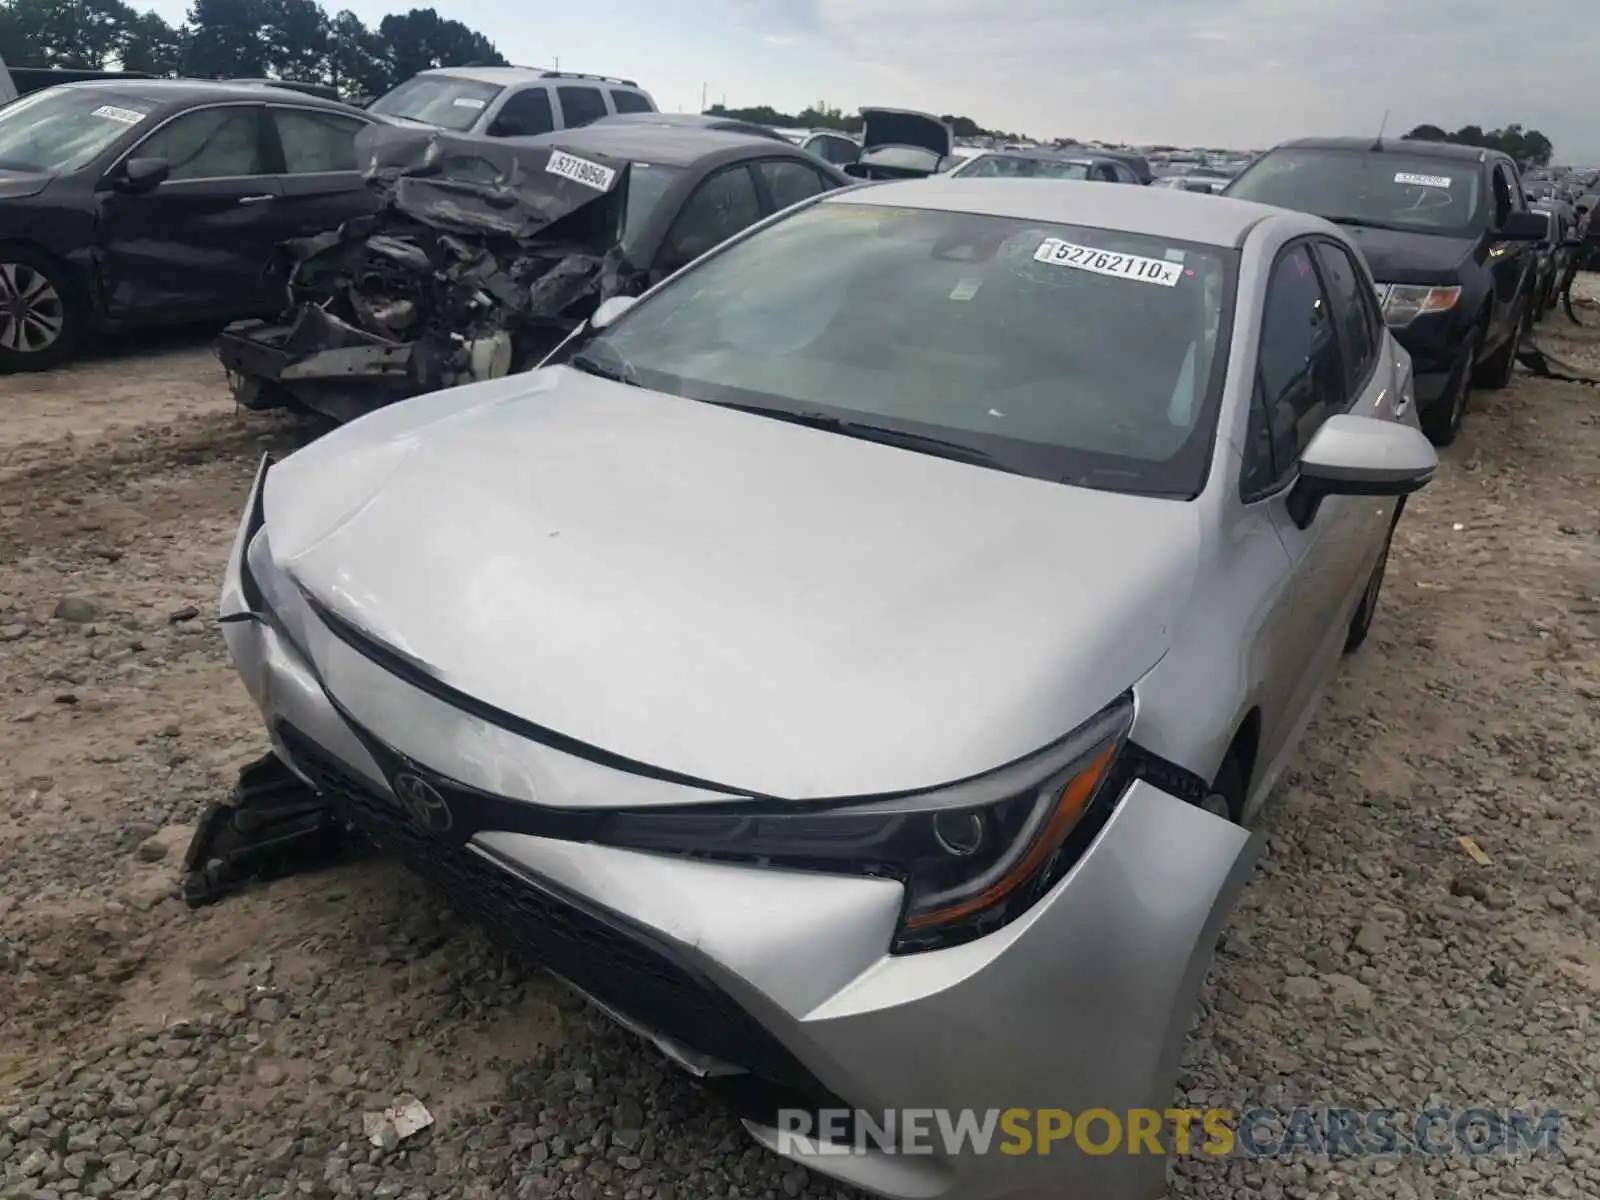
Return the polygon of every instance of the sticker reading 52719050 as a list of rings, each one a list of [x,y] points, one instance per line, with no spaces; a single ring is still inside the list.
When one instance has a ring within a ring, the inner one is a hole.
[[[546,171],[600,191],[609,191],[615,181],[617,172],[602,165],[559,150],[553,150],[547,164]]]
[[[1071,243],[1058,238],[1045,238],[1033,256],[1035,261],[1087,271],[1098,274],[1169,287],[1175,286],[1182,276],[1183,268],[1180,263],[1149,258],[1125,253],[1104,251]]]

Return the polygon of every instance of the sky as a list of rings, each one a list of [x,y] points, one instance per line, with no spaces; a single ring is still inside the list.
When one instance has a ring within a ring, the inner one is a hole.
[[[949,0],[607,0],[600,5],[530,3],[524,0],[434,0],[438,10],[486,34],[513,63],[619,75],[638,80],[667,111],[699,111],[701,98],[737,107],[764,104],[789,112],[821,100],[850,112],[864,104],[916,108],[971,117],[981,125],[1044,137],[1258,149],[1292,136],[1377,133],[1387,108],[1393,135],[1425,122],[1453,128],[1470,123],[1492,128],[1515,122],[1541,131],[1554,142],[1558,161],[1600,165],[1600,111],[1593,102],[1600,29],[1582,0],[1543,0],[1529,6],[1498,0],[1339,0]],[[397,8],[428,3],[350,0],[349,6],[370,24]],[[182,19],[185,0],[158,0],[157,9],[170,20]]]

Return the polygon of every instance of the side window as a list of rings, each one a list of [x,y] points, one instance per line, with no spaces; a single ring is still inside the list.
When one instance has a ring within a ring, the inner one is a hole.
[[[507,100],[488,130],[489,135],[499,137],[530,136],[551,132],[556,128],[548,90],[541,85],[518,91]]]
[[[1513,210],[1513,195],[1504,168],[1497,164],[1493,169],[1491,178],[1495,207],[1495,225],[1497,229],[1503,224]]]
[[[366,123],[340,114],[303,109],[269,108],[270,114],[280,142],[286,172],[292,174],[352,171],[357,169],[354,138]]]
[[[1528,199],[1513,167],[1507,164],[1502,163],[1497,169],[1505,175],[1508,189],[1512,202],[1513,211],[1528,211]]]
[[[1091,178],[1097,181],[1116,182],[1116,176],[1114,171],[1108,164],[1098,163],[1094,167],[1091,173]]]
[[[263,175],[259,144],[258,105],[239,105],[198,110],[179,116],[152,134],[133,152],[134,156],[164,158],[170,165],[169,180],[186,180]]]
[[[761,216],[759,201],[753,178],[743,164],[723,169],[702,183],[679,214],[664,244],[658,265],[667,270],[675,270],[756,222]]]
[[[1344,389],[1338,347],[1327,299],[1306,245],[1300,244],[1286,250],[1275,264],[1266,294],[1258,366],[1275,461],[1283,473],[1298,457],[1327,416],[1344,407]]]
[[[644,96],[637,92],[612,89],[609,94],[616,113],[645,113],[654,111],[650,103]]]
[[[820,145],[821,157],[835,165],[847,165],[857,161],[860,154],[860,147],[849,139],[834,137],[823,138]]]
[[[1327,242],[1317,242],[1315,252],[1332,307],[1332,313],[1343,358],[1344,376],[1349,390],[1348,401],[1353,402],[1368,379],[1377,361],[1381,339],[1381,329],[1367,303],[1372,291],[1359,268],[1344,249]]]
[[[819,173],[800,162],[781,160],[767,160],[756,163],[755,167],[771,196],[774,210],[780,210],[825,191],[823,180]]]
[[[573,128],[581,126],[608,115],[603,96],[598,88],[585,86],[569,86],[557,88],[562,111],[564,128]]]

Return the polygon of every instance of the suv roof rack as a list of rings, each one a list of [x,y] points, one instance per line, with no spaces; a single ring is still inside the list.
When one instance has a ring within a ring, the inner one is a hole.
[[[530,67],[512,64],[519,69],[533,71],[543,78],[565,78],[589,80],[638,89],[639,85],[635,80],[598,74]]]

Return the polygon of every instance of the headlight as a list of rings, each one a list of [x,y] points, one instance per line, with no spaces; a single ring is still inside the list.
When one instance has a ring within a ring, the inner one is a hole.
[[[896,878],[905,884],[906,903],[893,951],[912,952],[956,944],[988,934],[1021,914],[1059,880],[1104,823],[1121,791],[1116,764],[1133,720],[1133,698],[1126,694],[1055,745],[992,773],[935,790],[883,799],[814,803],[746,802],[607,814],[595,830],[592,840],[620,847],[811,870]]]
[[[1404,285],[1378,285],[1386,323],[1391,327],[1405,327],[1422,314],[1447,311],[1455,307],[1460,298],[1461,287],[1439,287]]]

